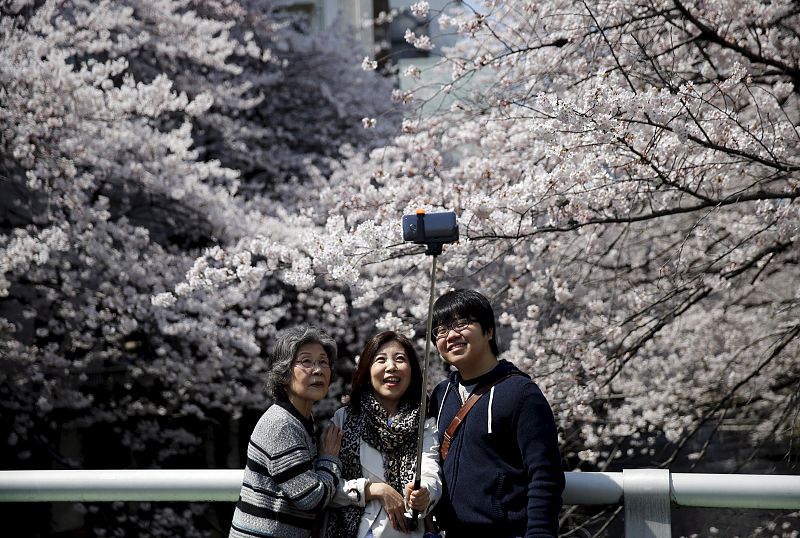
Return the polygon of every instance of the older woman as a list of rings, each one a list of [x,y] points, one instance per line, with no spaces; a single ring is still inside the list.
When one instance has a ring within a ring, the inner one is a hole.
[[[343,466],[343,480],[328,511],[325,538],[392,538],[424,535],[422,518],[441,496],[438,458],[438,445],[435,440],[433,420],[426,421],[424,432],[421,487],[412,491],[416,459],[420,392],[422,388],[422,374],[417,355],[410,341],[397,333],[386,331],[376,335],[365,345],[353,375],[349,405],[336,411],[332,422],[344,430],[340,456]],[[412,532],[405,518],[410,508],[420,512],[419,527]]]
[[[322,434],[318,457],[311,406],[327,394],[333,362],[337,354],[336,344],[327,334],[313,327],[302,326],[288,330],[279,337],[274,348],[267,386],[275,401],[261,417],[250,438],[243,483],[230,530],[229,538],[278,537],[306,538],[310,536],[325,507],[334,496],[341,474],[341,464],[338,456],[342,434],[338,428],[331,426]]]

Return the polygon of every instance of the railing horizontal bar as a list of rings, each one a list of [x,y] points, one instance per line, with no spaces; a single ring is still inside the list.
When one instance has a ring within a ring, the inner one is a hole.
[[[566,472],[566,484],[562,498],[565,505],[602,505],[621,504],[623,497],[623,474],[619,472]]]
[[[800,476],[788,475],[705,474],[683,473],[672,473],[671,478],[672,499],[677,505],[684,506],[741,508],[756,509],[800,509]]]
[[[0,471],[0,502],[117,501],[237,501],[243,478],[243,470],[214,469],[174,470],[149,469],[145,470],[54,470]]]
[[[0,502],[71,502],[108,501],[218,501],[233,502],[237,500],[243,477],[243,469],[214,469],[168,470],[149,469],[145,470],[54,470],[0,471]],[[800,476],[786,475],[745,475],[673,473],[671,477],[671,499],[677,504],[683,506],[779,509],[800,509]],[[612,505],[624,502],[623,472],[567,472],[563,498],[566,505]]]

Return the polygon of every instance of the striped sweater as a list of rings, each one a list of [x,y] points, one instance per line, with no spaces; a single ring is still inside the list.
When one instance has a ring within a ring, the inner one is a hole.
[[[242,488],[234,514],[229,538],[277,537],[296,538],[306,538],[310,536],[318,517],[334,496],[341,473],[341,464],[336,456],[322,456],[316,460],[317,450],[313,435],[313,423],[305,418],[288,402],[278,402],[270,407],[261,417],[250,438]]]

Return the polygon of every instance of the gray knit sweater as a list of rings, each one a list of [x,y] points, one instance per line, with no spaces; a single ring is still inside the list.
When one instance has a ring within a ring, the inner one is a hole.
[[[272,406],[262,415],[251,436],[248,448],[243,484],[233,518],[229,538],[277,537],[296,538],[306,538],[310,536],[317,518],[334,496],[341,473],[341,464],[338,458],[333,456],[322,456],[316,460],[317,448],[312,435],[313,424],[300,415],[289,402],[279,402]]]

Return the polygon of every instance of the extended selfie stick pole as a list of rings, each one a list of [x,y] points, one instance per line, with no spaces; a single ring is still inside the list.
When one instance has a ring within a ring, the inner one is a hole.
[[[414,486],[415,491],[421,487],[421,464],[424,440],[424,431],[427,402],[428,369],[431,343],[432,323],[432,311],[435,293],[435,281],[437,257],[441,250],[441,244],[437,245],[428,245],[428,249],[425,253],[432,256],[432,264],[430,278],[430,290],[426,330],[426,341],[422,372],[422,385],[420,397],[419,419]],[[412,519],[411,523],[412,528],[416,528],[419,514],[415,509],[412,513]]]
[[[424,244],[426,248],[425,254],[432,256],[432,264],[430,278],[430,291],[425,338],[426,342],[422,368],[422,384],[420,398],[416,460],[413,488],[417,490],[421,488],[422,456],[424,445],[424,435],[427,404],[427,393],[429,358],[431,350],[432,314],[435,292],[435,287],[437,256],[442,253],[443,244],[458,241],[459,233],[456,214],[452,212],[443,212],[426,215],[425,209],[418,209],[415,215],[403,215],[403,241],[410,241],[416,244]],[[412,531],[417,528],[419,513],[414,509],[410,518],[406,518],[407,525]]]

